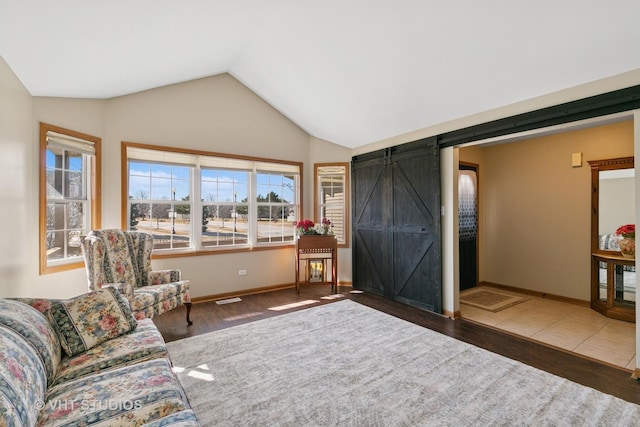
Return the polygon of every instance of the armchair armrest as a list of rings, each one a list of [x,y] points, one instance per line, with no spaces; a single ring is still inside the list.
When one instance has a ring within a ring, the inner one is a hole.
[[[181,281],[181,271],[177,269],[167,269],[165,270],[158,270],[150,271],[148,275],[148,282],[150,285],[165,284]]]
[[[131,301],[133,298],[134,289],[132,285],[127,283],[105,283],[101,285],[101,288],[105,288],[110,287],[116,288],[128,301]]]

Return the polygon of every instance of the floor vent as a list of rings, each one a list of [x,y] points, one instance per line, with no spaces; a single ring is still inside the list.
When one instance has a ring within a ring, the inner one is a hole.
[[[216,301],[216,304],[220,305],[238,302],[242,301],[241,300],[239,297],[233,297],[235,298],[231,298],[219,300]]]

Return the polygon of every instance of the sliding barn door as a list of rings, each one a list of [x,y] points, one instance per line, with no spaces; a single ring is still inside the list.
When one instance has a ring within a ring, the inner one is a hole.
[[[442,307],[440,225],[440,186],[439,157],[436,141],[432,138],[354,157],[352,164],[353,232],[353,288],[371,292],[431,311],[441,313]]]
[[[390,297],[389,286],[392,279],[390,269],[392,261],[389,257],[389,238],[388,229],[390,225],[391,205],[385,200],[391,191],[389,175],[389,170],[386,166],[388,156],[385,151],[360,156],[352,162],[352,199],[353,203],[352,216],[352,263],[353,287]]]

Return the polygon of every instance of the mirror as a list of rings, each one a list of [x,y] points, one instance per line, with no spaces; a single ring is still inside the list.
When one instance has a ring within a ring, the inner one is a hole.
[[[620,158],[594,161],[589,161],[592,171],[592,253],[601,252],[619,252],[618,242],[619,238],[615,233],[619,226],[635,223],[635,182],[634,161],[633,157]]]
[[[608,170],[599,172],[599,202],[598,207],[599,217],[598,221],[599,245],[599,249],[607,251],[619,251],[617,243],[618,238],[615,233],[618,227],[622,225],[635,223],[635,196],[634,192],[635,184],[635,170],[632,168]],[[609,239],[612,244],[607,244]]]

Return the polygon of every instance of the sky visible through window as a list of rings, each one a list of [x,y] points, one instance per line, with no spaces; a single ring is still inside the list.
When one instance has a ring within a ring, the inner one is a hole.
[[[173,196],[172,192],[175,190],[175,200],[182,200],[190,195],[190,167],[130,162],[129,165],[129,197],[136,199],[165,200],[171,200]]]
[[[82,165],[83,161],[82,156],[75,155],[67,157],[69,162],[68,170],[81,171],[82,169]],[[56,168],[56,155],[50,150],[46,150],[46,164],[47,168]]]
[[[172,192],[175,188],[175,200],[183,200],[190,195],[190,167],[135,162],[129,162],[129,196],[134,199],[165,200],[172,200]],[[238,202],[247,201],[249,188],[248,178],[249,174],[245,171],[236,171],[212,169],[203,169],[201,173],[201,196],[203,200],[214,202]],[[268,174],[257,174],[259,196],[266,197],[272,192],[278,195],[280,201],[289,202],[294,201],[294,181],[292,177],[284,177],[278,174],[274,175]]]
[[[248,199],[248,172],[244,171],[233,171],[213,169],[203,169],[201,173],[201,196],[204,201],[213,202],[246,202]]]

